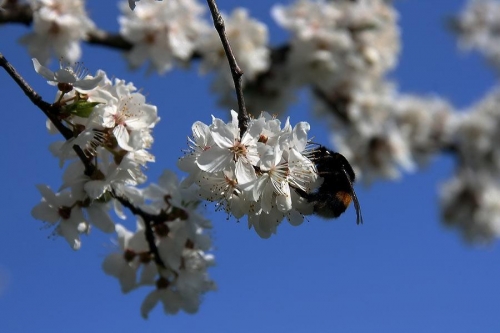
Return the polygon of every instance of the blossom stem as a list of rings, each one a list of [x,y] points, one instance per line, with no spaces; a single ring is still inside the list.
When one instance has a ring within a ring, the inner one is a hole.
[[[240,132],[240,136],[241,138],[246,131],[250,120],[246,108],[243,94],[242,81],[243,72],[237,63],[226,34],[224,21],[217,7],[215,0],[206,0],[210,9],[214,23],[214,26],[218,33],[222,43],[230,68],[236,92],[239,110],[238,111],[238,121]]]

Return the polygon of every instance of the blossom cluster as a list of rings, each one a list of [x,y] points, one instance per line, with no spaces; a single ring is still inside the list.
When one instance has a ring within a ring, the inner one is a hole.
[[[289,70],[300,83],[311,83],[325,91],[330,91],[360,79],[365,80],[371,77],[377,78],[395,66],[399,48],[399,31],[396,24],[397,16],[392,6],[383,0],[361,1],[354,1],[342,0],[336,1],[310,0],[299,0],[290,6],[277,5],[272,8],[273,17],[279,25],[291,32],[290,53],[288,60]]]
[[[59,89],[53,109],[55,117],[74,133],[68,140],[52,144],[50,148],[53,154],[61,160],[61,166],[70,161],[63,175],[63,184],[58,192],[54,193],[48,186],[38,185],[43,200],[31,210],[33,216],[54,228],[53,235],[61,235],[75,251],[81,247],[81,234],[88,234],[93,226],[107,233],[117,232],[121,252],[110,254],[103,263],[103,269],[107,273],[118,278],[123,292],[128,292],[140,286],[151,285],[156,286],[144,301],[141,310],[144,317],[161,300],[167,313],[174,313],[181,310],[192,313],[198,310],[202,294],[215,288],[215,283],[208,277],[207,270],[214,262],[214,257],[206,252],[211,249],[211,239],[205,231],[211,227],[210,223],[196,212],[199,199],[195,188],[180,188],[178,180],[174,173],[165,171],[157,183],[144,188],[136,188],[147,180],[143,170],[146,164],[155,160],[149,149],[153,141],[151,131],[159,120],[156,106],[146,103],[145,98],[132,84],[119,79],[111,81],[102,70],[94,76],[89,75],[82,65],[70,66],[62,64],[55,73],[41,65],[37,59],[33,59],[35,70]],[[128,231],[126,227],[115,223],[109,214],[113,210],[121,218],[126,218],[122,204],[139,217],[136,233]],[[50,131],[55,131],[55,125],[50,120],[47,124]],[[83,154],[84,164],[81,155],[76,159],[78,149]]]
[[[278,225],[285,218],[294,226],[302,223],[304,216],[313,212],[313,206],[300,193],[309,193],[318,187],[321,180],[318,176],[314,163],[311,158],[307,135],[310,127],[306,122],[299,123],[292,128],[288,119],[283,126],[279,120],[264,112],[259,118],[251,120],[247,130],[242,134],[238,126],[237,113],[231,110],[232,120],[227,123],[220,119],[213,117],[212,124],[208,125],[201,122],[194,123],[192,127],[192,136],[189,140],[190,151],[178,161],[179,168],[189,173],[189,177],[185,180],[184,185],[198,184],[200,188],[200,196],[205,199],[217,203],[218,208],[239,219],[247,214],[249,227],[253,227],[261,237],[268,238],[275,232]]]
[[[56,228],[57,233],[63,235],[74,249],[78,249],[80,245],[79,233],[90,231],[89,221],[107,233],[115,230],[107,213],[110,207],[110,200],[106,198],[113,193],[123,195],[129,190],[127,186],[135,186],[144,183],[146,179],[142,169],[147,163],[154,161],[154,156],[148,151],[153,141],[150,131],[159,120],[156,107],[145,102],[145,97],[130,83],[117,79],[113,82],[109,80],[104,72],[100,71],[94,76],[90,76],[82,65],[70,66],[61,64],[60,69],[54,72],[41,65],[37,59],[33,59],[35,70],[51,83],[59,88],[54,105],[61,110],[58,116],[73,132],[73,137],[67,140],[53,143],[50,148],[54,155],[59,158],[61,167],[68,161],[71,161],[63,176],[63,183],[60,193],[54,194],[47,188],[39,187],[44,199],[40,205],[49,207],[57,213],[60,206],[69,207],[69,211],[62,215],[63,219]],[[76,156],[73,146],[77,145],[92,164],[94,170],[88,170]],[[86,210],[88,216],[92,216],[94,210],[99,208],[99,214],[105,216],[86,221],[84,215],[76,211]],[[55,133],[54,124],[49,119],[46,126]],[[34,216],[44,220],[43,215],[37,215],[35,209]],[[61,225],[72,225],[70,231]],[[99,220],[107,222],[103,225],[95,222]],[[53,223],[57,221],[44,219]]]
[[[195,211],[198,201],[195,188],[184,189],[180,188],[178,179],[173,172],[167,171],[160,177],[158,184],[153,184],[140,191],[141,197],[146,201],[142,209],[158,216],[164,213],[166,221],[162,223],[154,222],[155,242],[162,265],[155,262],[145,235],[145,225],[142,219],[137,220],[136,232],[132,232],[122,225],[117,224],[116,229],[118,236],[119,252],[111,253],[104,261],[102,267],[106,273],[117,278],[120,283],[122,291],[126,293],[141,286],[156,286],[146,297],[141,307],[141,313],[143,317],[147,318],[150,311],[155,307],[157,303],[161,302],[166,313],[174,314],[181,310],[190,313],[197,312],[203,294],[216,288],[215,284],[210,278],[206,270],[215,263],[213,254],[206,253],[211,249],[211,240],[206,231],[211,228],[211,223]]]

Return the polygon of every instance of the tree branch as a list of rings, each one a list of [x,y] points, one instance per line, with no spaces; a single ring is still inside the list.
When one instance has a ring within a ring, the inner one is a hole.
[[[250,120],[246,108],[243,94],[242,81],[243,72],[238,65],[225,32],[225,27],[223,19],[217,7],[215,0],[207,0],[208,5],[212,15],[214,26],[218,33],[222,43],[231,71],[232,76],[234,83],[239,108],[238,115],[238,121],[240,132],[240,136],[241,138],[246,131]]]
[[[28,26],[32,23],[33,17],[33,13],[30,4],[21,4],[16,1],[7,1],[4,5],[0,10],[0,24],[11,23],[18,23],[23,24]]]
[[[17,84],[34,105],[36,105],[47,117],[54,125],[58,131],[62,134],[65,139],[68,140],[74,137],[72,130],[64,126],[57,116],[59,112],[60,108],[44,101],[39,94],[35,92],[33,88],[26,82],[4,56],[0,52],[0,67],[3,67],[5,70]],[[91,175],[95,172],[95,167],[91,162],[91,160],[87,157],[82,149],[78,146],[74,144],[73,148],[77,155],[85,166],[85,172],[87,175]]]
[[[74,137],[73,132],[65,126],[57,116],[61,107],[45,102],[34,90],[15,69],[0,52],[0,66],[4,69],[17,84],[25,94],[51,121],[64,138],[68,140]],[[159,254],[155,241],[153,226],[168,221],[173,217],[165,212],[161,212],[157,215],[150,214],[135,206],[127,199],[112,193],[113,197],[121,203],[125,207],[129,209],[134,215],[138,215],[142,217],[145,223],[146,230],[145,231],[146,238],[152,254],[157,265],[164,268],[165,265]],[[78,145],[73,145],[73,148],[79,158],[85,166],[85,175],[92,176],[96,170],[96,166],[92,162],[92,161]]]

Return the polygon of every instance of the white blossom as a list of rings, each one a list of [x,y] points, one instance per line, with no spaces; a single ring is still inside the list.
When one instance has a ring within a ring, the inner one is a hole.
[[[263,123],[259,121],[252,122],[252,123],[240,139],[240,131],[238,127],[237,113],[232,110],[232,121],[226,124],[220,119],[213,117],[213,121],[210,129],[212,137],[215,143],[210,148],[203,151],[198,157],[196,162],[199,168],[204,171],[211,173],[230,169],[234,164],[236,179],[241,184],[247,183],[255,179],[255,171],[252,165],[256,165],[259,161],[259,155],[257,149],[257,144]]]
[[[77,250],[81,247],[81,243],[79,235],[89,230],[89,226],[80,207],[69,191],[65,191],[57,193],[52,192],[48,186],[42,185],[37,186],[42,196],[42,201],[32,209],[31,213],[34,218],[47,222],[55,226],[54,233],[64,237],[73,250]]]
[[[123,226],[119,224],[116,225],[116,230],[118,237],[118,244],[121,252],[115,252],[108,255],[104,260],[102,264],[102,268],[106,274],[116,277],[120,283],[122,292],[126,293],[136,288],[140,285],[139,281],[154,283],[154,277],[157,273],[157,270],[149,252],[149,247],[146,240],[144,232],[145,228],[143,220],[137,220],[137,229],[135,233],[128,230]],[[137,279],[137,274],[140,269],[142,278]]]
[[[80,0],[69,1],[61,0],[30,0],[29,2],[33,11],[33,32],[22,37],[20,41],[27,46],[31,56],[37,58],[42,64],[46,64],[49,60],[51,56],[64,59],[70,63],[76,62],[81,56],[81,51],[80,42],[86,38],[88,32],[94,29],[94,24],[88,17],[84,7],[84,1]]]
[[[203,294],[215,288],[215,284],[209,277],[207,269],[215,264],[213,255],[206,252],[211,249],[210,235],[206,232],[212,225],[195,211],[199,199],[192,189],[181,188],[175,173],[165,170],[158,184],[152,184],[141,192],[145,201],[137,207],[147,213],[157,217],[156,221],[138,219],[136,232],[131,232],[121,225],[115,225],[118,236],[119,252],[111,253],[104,261],[102,267],[106,273],[118,279],[123,292],[128,292],[141,286],[154,288],[146,297],[141,307],[141,313],[145,319],[158,302],[162,302],[167,313],[177,313],[180,309],[192,314],[197,311]],[[149,227],[153,235],[145,238]],[[162,216],[164,220],[158,220]]]
[[[119,98],[112,99],[106,104],[101,104],[96,106],[95,111],[99,118],[100,125],[106,128],[112,129],[113,134],[121,148],[127,151],[132,151],[143,147],[132,147],[130,140],[130,133],[145,130],[151,128],[159,119],[157,116],[157,110],[156,106],[145,103],[145,96],[140,93],[133,93],[123,96],[116,96]]]
[[[97,87],[100,82],[104,77],[104,73],[100,72],[95,76],[90,76],[87,69],[83,67],[82,63],[77,63],[73,66],[68,64],[64,65],[61,60],[59,70],[53,72],[47,68],[41,65],[37,59],[33,58],[32,60],[34,65],[35,71],[42,76],[47,79],[49,84],[54,85],[61,83],[69,84],[80,92],[84,92],[89,91]]]

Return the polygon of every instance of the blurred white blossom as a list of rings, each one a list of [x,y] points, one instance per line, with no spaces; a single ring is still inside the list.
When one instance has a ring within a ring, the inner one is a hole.
[[[335,89],[339,86],[349,84],[351,81],[369,79],[380,77],[395,66],[400,47],[399,42],[399,30],[396,24],[397,15],[391,4],[381,0],[350,1],[346,0],[333,1],[315,0],[299,0],[290,6],[277,5],[273,7],[272,14],[277,23],[291,32],[292,36],[290,43],[291,48],[288,62],[290,70],[298,84],[311,83],[323,90],[328,91]]]
[[[459,114],[456,127],[455,140],[461,161],[466,166],[475,170],[487,170],[495,175],[500,175],[500,147],[497,142],[500,142],[500,87],[496,86],[479,101],[465,112]]]
[[[84,216],[80,206],[68,190],[58,193],[54,193],[48,186],[42,185],[36,186],[42,196],[42,201],[32,209],[31,213],[34,218],[40,220],[47,222],[55,226],[54,233],[65,238],[72,249],[77,250],[81,248],[80,234],[89,231],[89,225]]]
[[[456,128],[456,113],[454,113],[453,107],[446,101],[436,96],[430,97],[426,97],[402,94],[397,96],[395,103],[393,103],[395,119],[404,139],[409,143],[409,148],[413,159],[421,165],[425,164],[434,156],[442,151],[452,149],[453,139]]]
[[[118,245],[121,252],[115,252],[108,255],[104,260],[102,264],[102,268],[106,274],[116,277],[119,281],[122,292],[126,293],[136,288],[141,284],[150,284],[154,283],[154,276],[158,273],[151,256],[145,235],[145,227],[143,222],[140,218],[137,222],[136,232],[134,233],[126,229],[123,225],[119,224],[115,226],[118,237]],[[140,276],[138,280],[136,275],[140,270]]]
[[[70,63],[76,62],[81,56],[81,51],[80,42],[86,39],[87,33],[95,27],[93,22],[88,17],[84,7],[85,2],[81,0],[65,1],[67,0],[29,0],[33,13],[33,32],[26,35],[21,38],[20,42],[26,45],[31,56],[37,58],[42,64],[46,64],[50,59],[51,56],[61,58]]]
[[[131,68],[138,68],[146,62],[151,63],[148,70],[163,73],[171,69],[176,61],[184,61],[189,59],[195,50],[196,45],[201,35],[209,29],[207,23],[201,18],[205,8],[195,0],[172,0],[159,2],[154,0],[142,0],[135,10],[131,12],[128,1],[121,2],[122,16],[119,17],[120,33],[124,39],[133,45],[132,50],[125,54]]]
[[[394,86],[387,82],[367,82],[351,91],[339,92],[316,99],[315,111],[321,117],[328,117],[333,134],[332,138],[333,144],[340,153],[350,162],[358,177],[366,183],[370,183],[380,178],[395,179],[401,177],[401,171],[412,171],[416,168],[411,152],[410,143],[405,137],[395,118],[396,91]],[[330,102],[339,104],[333,107],[327,104],[325,99],[331,99]]]
[[[446,225],[458,229],[466,240],[483,242],[490,241],[500,236],[500,185],[498,179],[493,178],[487,173],[482,172],[478,173],[468,169],[463,169],[453,178],[441,186],[441,202],[443,219]]]
[[[469,0],[462,12],[457,18],[455,22],[460,38],[459,41],[462,48],[470,50],[477,50],[485,55],[486,58],[495,66],[497,70],[500,70],[500,1],[496,0]]]

